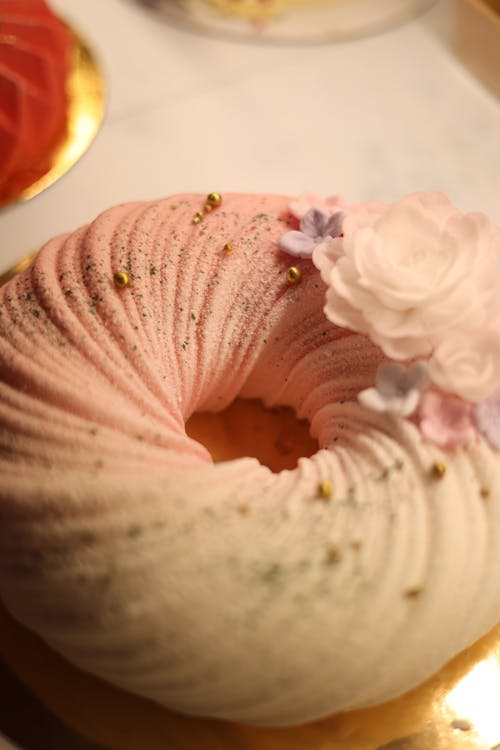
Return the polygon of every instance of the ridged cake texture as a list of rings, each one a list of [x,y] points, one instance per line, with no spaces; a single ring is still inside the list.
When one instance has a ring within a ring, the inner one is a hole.
[[[223,204],[195,225],[191,219],[203,204],[202,196],[180,195],[157,202],[126,204],[107,211],[88,226],[47,243],[31,267],[0,290],[0,596],[12,613],[73,663],[122,687],[178,711],[262,725],[296,724],[342,710],[381,702],[414,687],[500,620],[500,458],[483,439],[445,454],[425,440],[410,421],[366,410],[357,401],[357,393],[371,385],[383,355],[366,337],[335,327],[323,315],[325,285],[309,260],[298,260],[302,282],[292,286],[285,281],[290,258],[277,247],[278,238],[288,230],[287,197],[224,195]],[[194,412],[223,410],[236,396],[261,399],[267,406],[286,404],[308,421],[321,449],[294,469],[274,474],[252,457],[214,464],[207,450],[185,434],[185,422]],[[119,289],[112,281],[117,270],[128,274],[131,284]],[[332,498],[318,498],[318,483],[331,481]],[[431,471],[437,460],[447,465],[440,479]]]

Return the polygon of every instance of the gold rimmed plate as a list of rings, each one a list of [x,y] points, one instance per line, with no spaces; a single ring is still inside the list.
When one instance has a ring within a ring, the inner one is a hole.
[[[67,125],[65,134],[62,139],[44,162],[43,166],[33,164],[33,170],[21,176],[15,175],[1,186],[0,208],[19,201],[27,201],[54,183],[68,171],[84,154],[94,139],[102,122],[105,106],[105,89],[102,75],[94,53],[81,36],[72,28],[68,27],[73,40],[67,85],[68,99]]]
[[[6,283],[12,278],[19,273],[23,271],[30,266],[36,256],[36,251],[27,255],[20,260],[15,264],[2,273],[0,275],[0,287]]]

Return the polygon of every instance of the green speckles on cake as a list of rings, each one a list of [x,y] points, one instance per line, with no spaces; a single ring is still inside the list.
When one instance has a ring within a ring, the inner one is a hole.
[[[404,467],[403,461],[399,459],[392,464],[388,466],[383,468],[379,474],[374,477],[375,482],[385,482],[392,478],[396,473],[401,472]]]
[[[322,567],[322,561],[318,558],[314,560],[308,558],[304,558],[297,561],[254,562],[250,566],[250,571],[255,581],[271,593],[275,593],[279,590],[289,587],[292,589],[302,587],[305,575],[309,578],[316,568],[319,573]]]
[[[267,585],[273,585],[282,581],[283,577],[283,569],[281,563],[272,563],[265,567],[260,573],[260,577],[261,581]]]
[[[156,266],[152,265],[153,266],[150,266],[149,272],[150,276],[153,276],[157,274],[157,270]]]

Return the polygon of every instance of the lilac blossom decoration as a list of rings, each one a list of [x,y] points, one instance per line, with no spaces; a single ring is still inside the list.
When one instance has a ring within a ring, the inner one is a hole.
[[[476,406],[474,411],[475,421],[480,431],[494,449],[500,450],[500,391],[498,391],[490,397]]]
[[[418,360],[407,368],[403,365],[392,362],[387,362],[380,365],[376,375],[376,387],[367,389],[359,393],[358,400],[364,406],[372,410],[406,417],[414,413],[420,401],[422,389],[428,384],[428,373],[426,364]]]
[[[293,230],[288,232],[279,239],[279,247],[286,252],[296,257],[303,258],[311,258],[314,248],[328,238],[334,238],[339,236],[342,231],[342,225],[345,214],[340,210],[331,215],[325,213],[317,208],[310,208],[300,222],[300,230]]]

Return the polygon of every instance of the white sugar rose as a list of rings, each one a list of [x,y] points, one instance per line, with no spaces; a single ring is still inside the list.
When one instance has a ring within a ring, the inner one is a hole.
[[[440,193],[410,195],[389,206],[374,202],[363,203],[346,216],[343,225],[343,237],[330,240],[314,249],[313,260],[328,286],[325,314],[333,323],[368,335],[392,359],[402,360],[430,354],[451,328],[482,329],[500,313],[500,231],[482,214],[474,213],[463,215]]]
[[[483,401],[500,389],[500,334],[494,330],[469,332],[457,331],[450,334],[439,344],[429,362],[429,374],[432,381],[445,391],[455,394],[465,400],[475,403]]]

